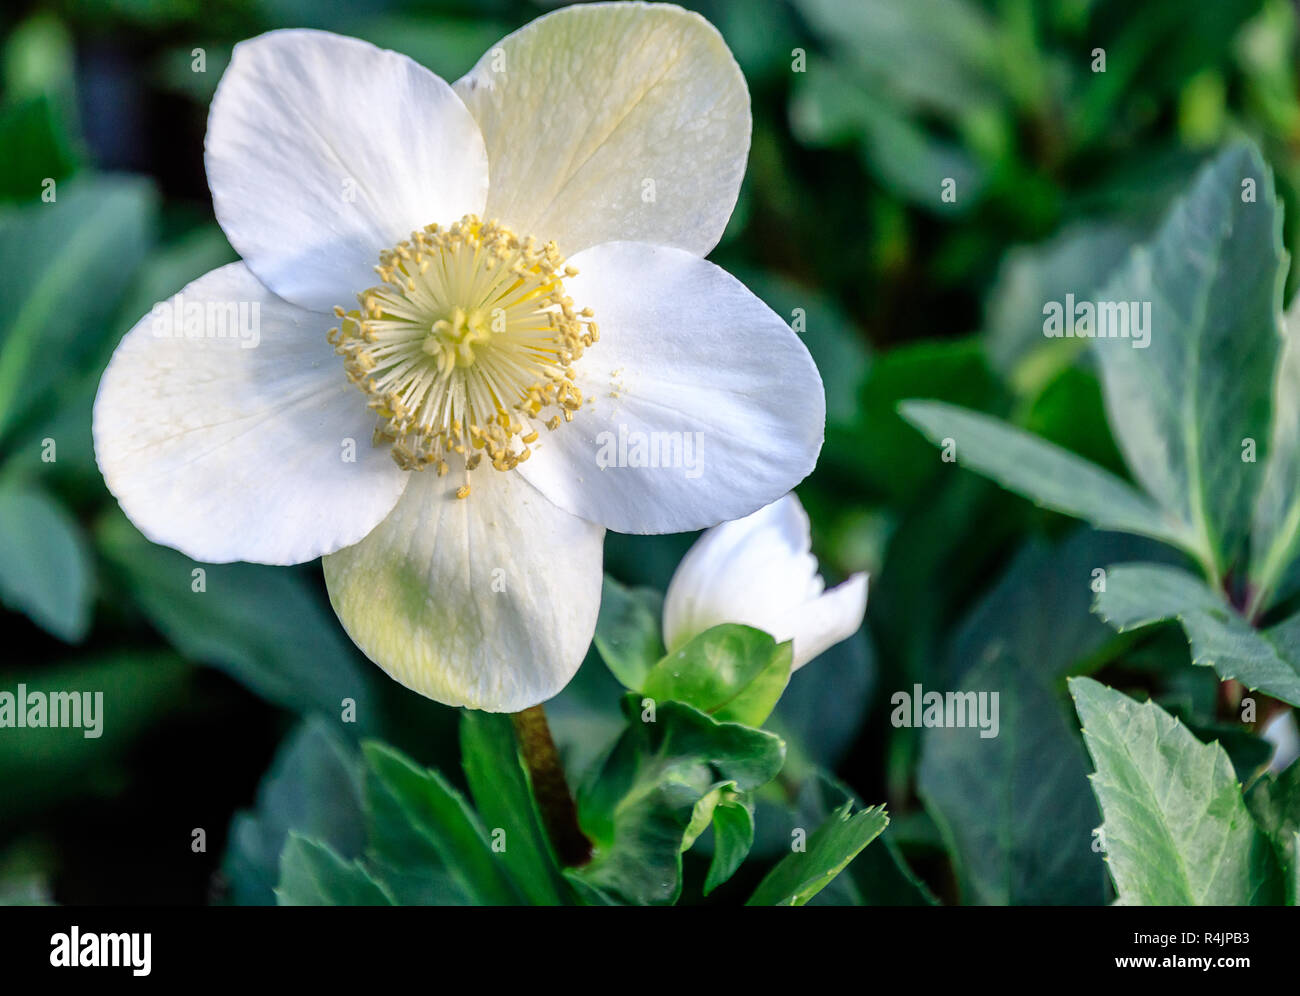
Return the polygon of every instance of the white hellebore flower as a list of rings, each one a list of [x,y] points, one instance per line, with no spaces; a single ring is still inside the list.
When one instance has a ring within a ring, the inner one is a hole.
[[[793,640],[793,669],[799,668],[831,647],[856,633],[864,618],[868,594],[868,575],[859,573],[827,592],[812,552],[808,516],[795,495],[790,494],[748,516],[711,528],[693,545],[677,567],[666,593],[663,614],[663,639],[671,653],[700,633],[722,623],[744,624],[769,633],[779,641]]]
[[[354,39],[308,30],[276,31],[237,45],[212,103],[204,150],[216,217],[242,260],[197,279],[127,333],[103,376],[93,415],[96,455],[107,485],[145,536],[201,561],[291,564],[322,557],[332,605],[354,642],[397,681],[440,702],[516,712],[555,695],[576,672],[594,632],[600,594],[604,529],[650,534],[697,529],[746,514],[784,494],[813,468],[824,435],[824,388],[808,352],[786,324],[732,277],[702,258],[719,240],[735,203],[750,143],[749,97],[743,77],[718,32],[700,16],[666,5],[610,4],[566,8],[538,19],[494,46],[454,87],[406,57]]]

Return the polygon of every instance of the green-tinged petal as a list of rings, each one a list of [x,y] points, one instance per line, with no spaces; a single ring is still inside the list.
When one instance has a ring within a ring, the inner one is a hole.
[[[673,246],[704,256],[718,242],[735,204],[749,149],[751,125],[749,94],[743,77],[721,35],[701,16],[670,5],[621,3],[572,6],[537,19],[492,47],[454,88],[478,122],[487,145],[490,182],[487,215],[542,240],[555,240],[566,256],[605,241],[630,240]]]
[[[603,529],[558,509],[517,475],[484,468],[470,474],[471,494],[463,500],[456,497],[464,472],[439,477],[433,471],[413,472],[407,490],[390,515],[366,539],[323,560],[330,599],[347,632],[367,656],[403,685],[438,701],[496,712],[519,711],[558,694],[577,670],[591,642],[600,600]]]

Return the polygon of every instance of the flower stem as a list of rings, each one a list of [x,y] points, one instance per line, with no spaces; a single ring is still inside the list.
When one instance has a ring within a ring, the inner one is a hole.
[[[592,848],[578,824],[576,807],[566,781],[562,765],[550,731],[544,707],[538,705],[511,715],[521,753],[529,772],[536,801],[547,832],[559,860],[565,866],[580,866],[590,861]]]

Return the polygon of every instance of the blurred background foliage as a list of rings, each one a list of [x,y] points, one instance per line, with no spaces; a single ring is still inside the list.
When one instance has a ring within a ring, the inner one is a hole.
[[[1138,540],[1090,532],[949,465],[894,412],[899,399],[932,396],[1003,416],[1123,474],[1086,355],[1040,334],[1044,301],[1095,290],[1221,141],[1244,133],[1261,144],[1275,172],[1293,247],[1300,169],[1296,10],[1285,0],[1043,0],[709,0],[694,4],[728,39],[753,92],[754,130],[749,169],[734,217],[714,256],[801,330],[827,382],[829,432],[819,468],[801,490],[828,581],[869,569],[872,594],[865,631],[798,673],[773,722],[790,739],[792,759],[759,817],[759,852],[827,811],[829,789],[890,805],[891,828],[819,902],[1106,902],[1109,887],[1088,833],[1100,822],[1074,717],[1062,698],[1065,675],[1101,672],[1147,690],[1199,731],[1222,736],[1241,772],[1255,769],[1269,752],[1253,734],[1219,724],[1214,674],[1182,667],[1187,647],[1175,630],[1117,636],[1089,614],[1091,568],[1118,560],[1164,556]],[[329,611],[318,567],[206,566],[206,592],[192,591],[192,562],[146,542],[122,516],[97,474],[89,432],[96,383],[117,340],[152,304],[234,255],[213,220],[201,160],[207,105],[235,41],[274,27],[312,26],[353,34],[401,51],[454,80],[497,40],[545,9],[524,0],[69,0],[7,4],[0,18],[0,584],[4,631],[0,687],[103,690],[106,718],[101,740],[42,730],[0,730],[0,900],[69,902],[267,902],[288,826],[311,832],[347,857],[359,847],[357,738],[375,735],[459,779],[456,713],[399,688],[357,654]],[[888,695],[913,685],[1002,689],[1004,736],[993,750],[970,753],[948,732],[891,728]],[[577,772],[617,734],[616,690],[595,654],[550,710],[568,765]],[[610,538],[606,568],[623,583],[662,589],[692,537]],[[721,888],[709,901],[743,895],[753,881]],[[356,700],[356,723],[338,722],[343,698]],[[194,829],[206,831],[206,851],[192,851]]]

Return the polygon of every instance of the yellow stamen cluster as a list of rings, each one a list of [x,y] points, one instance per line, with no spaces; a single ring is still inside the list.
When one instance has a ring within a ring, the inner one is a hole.
[[[535,422],[553,430],[575,416],[584,399],[574,380],[573,363],[600,337],[590,309],[576,310],[561,281],[578,271],[566,265],[553,242],[541,246],[531,237],[521,239],[501,224],[468,215],[446,229],[433,223],[382,254],[376,270],[383,283],[358,294],[359,310],[333,309],[342,322],[327,336],[343,359],[348,378],[366,394],[369,407],[380,416],[374,442],[391,444],[394,458],[402,469],[448,471],[452,453],[464,458],[465,469],[474,470],[485,456],[492,467],[503,472],[528,459],[539,434]],[[462,498],[469,494],[468,482],[457,491]]]

